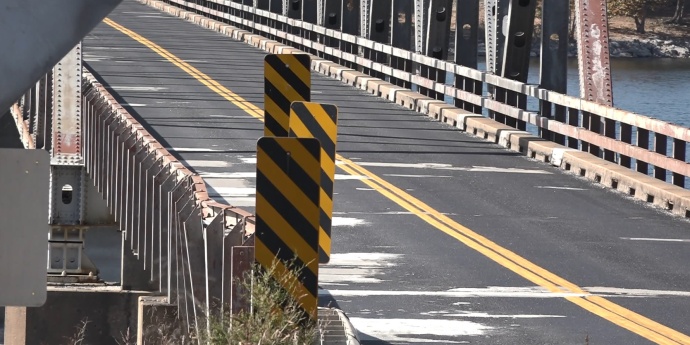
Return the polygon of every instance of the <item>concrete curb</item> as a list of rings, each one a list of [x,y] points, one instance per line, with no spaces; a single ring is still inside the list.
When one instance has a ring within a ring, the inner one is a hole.
[[[342,310],[335,308],[318,307],[319,319],[319,323],[323,322],[327,323],[322,329],[322,345],[359,345],[360,343],[357,332],[347,316]]]
[[[486,140],[581,176],[654,205],[681,217],[690,218],[690,191],[618,165],[586,153],[566,147],[494,121],[488,118],[456,108],[450,105],[332,62],[309,54],[312,59],[312,69],[315,71],[367,92],[428,116]],[[246,43],[270,53],[305,53],[299,50],[272,40],[161,2],[157,0],[137,0],[142,3]]]

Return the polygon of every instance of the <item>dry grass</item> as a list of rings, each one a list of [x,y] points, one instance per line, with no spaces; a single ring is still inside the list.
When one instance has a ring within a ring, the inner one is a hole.
[[[83,345],[83,343],[85,339],[86,333],[86,329],[89,322],[88,319],[85,319],[81,321],[79,325],[75,326],[75,334],[71,337],[67,339],[67,344],[70,345]]]
[[[243,311],[235,315],[225,314],[224,317],[210,320],[210,333],[203,343],[210,345],[240,344],[245,345],[296,345],[315,344],[319,338],[319,331],[316,323],[305,315],[293,296],[298,287],[292,280],[284,276],[274,280],[274,275],[278,262],[274,262],[273,266],[267,270],[257,266],[241,281],[236,282],[243,286],[245,291],[251,291],[245,298],[251,301],[251,310]],[[301,268],[293,269],[293,275],[298,275]]]

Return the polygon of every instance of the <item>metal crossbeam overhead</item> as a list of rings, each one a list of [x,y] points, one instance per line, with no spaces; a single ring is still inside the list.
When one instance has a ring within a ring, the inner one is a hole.
[[[83,0],[57,1],[29,0],[4,0],[2,4],[3,8],[0,12],[0,45],[4,52],[13,52],[9,54],[3,54],[0,60],[0,93],[0,113],[2,113],[49,70],[66,54],[114,8],[119,4],[122,0],[105,0],[99,1]]]

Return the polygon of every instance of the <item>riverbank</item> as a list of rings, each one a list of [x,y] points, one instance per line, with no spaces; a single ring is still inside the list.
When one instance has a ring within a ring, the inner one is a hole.
[[[614,16],[609,19],[610,55],[614,58],[676,58],[683,59],[690,58],[690,25],[668,24],[669,17],[665,16],[653,17],[647,19],[645,27],[646,33],[637,33],[633,18],[628,17]],[[479,29],[480,53],[484,53],[484,30],[483,5],[480,4],[480,22]],[[538,38],[533,41],[531,55],[535,57],[540,55],[540,43]],[[568,52],[570,57],[577,57],[577,45],[571,41]],[[535,37],[539,37],[540,21],[538,18],[535,22]],[[452,37],[454,37],[455,5],[451,22]],[[451,42],[450,57],[453,53],[453,42]]]

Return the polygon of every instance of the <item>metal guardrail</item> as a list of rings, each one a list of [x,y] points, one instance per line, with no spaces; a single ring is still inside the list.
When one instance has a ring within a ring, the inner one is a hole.
[[[83,163],[85,171],[104,199],[109,211],[123,235],[124,245],[139,264],[132,265],[123,259],[122,287],[157,292],[167,297],[168,302],[179,307],[179,314],[190,328],[203,329],[200,324],[210,312],[221,313],[223,307],[236,311],[243,307],[232,284],[250,268],[253,244],[254,216],[238,208],[219,203],[210,198],[201,177],[191,172],[146,131],[143,126],[126,111],[85,67],[82,74],[81,91],[82,112],[81,139],[83,146]],[[60,124],[54,123],[51,96],[54,86],[49,74],[27,92],[21,100],[13,105],[11,112],[25,148],[51,150],[52,127]],[[67,274],[80,274],[87,268],[79,258],[74,269],[66,269]],[[82,244],[73,244],[75,250],[81,253]]]
[[[188,170],[163,147],[131,116],[89,72],[85,71],[82,84],[84,111],[83,139],[85,143],[84,155],[86,171],[104,197],[124,236],[125,246],[139,259],[140,269],[148,272],[148,283],[151,289],[167,295],[169,303],[180,306],[180,314],[185,316],[188,325],[198,325],[210,311],[222,305],[231,306],[232,282],[243,272],[232,272],[232,248],[251,245],[254,223],[253,216],[245,211],[211,200],[201,177]]]
[[[451,98],[455,102],[470,104],[477,114],[485,110],[534,125],[548,139],[575,149],[597,147],[603,149],[596,155],[603,157],[605,151],[616,153],[613,158],[618,164],[682,187],[686,187],[686,179],[690,174],[690,166],[687,162],[686,147],[690,137],[690,129],[646,116],[551,91],[491,74],[356,36],[227,0],[163,0],[167,3],[278,41],[337,63],[344,63],[370,74],[384,75],[393,83],[400,85],[407,83],[435,91],[440,94]],[[462,78],[484,86],[470,92],[446,83],[423,77],[417,74],[394,68],[387,63],[372,61],[358,53],[366,48],[403,61],[450,73],[455,79]],[[551,109],[550,114],[559,113],[563,114],[559,121],[552,117],[507,104],[513,98],[526,96]],[[616,137],[611,137],[611,128],[607,129],[608,136],[585,128],[582,124],[588,122],[591,116],[597,116],[615,126]],[[507,103],[499,102],[480,92],[493,87],[507,94]],[[328,38],[328,45],[321,42]]]

